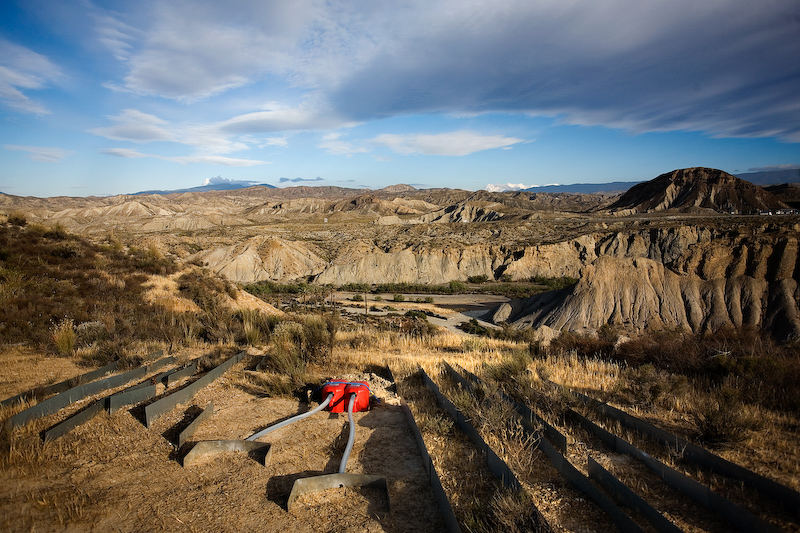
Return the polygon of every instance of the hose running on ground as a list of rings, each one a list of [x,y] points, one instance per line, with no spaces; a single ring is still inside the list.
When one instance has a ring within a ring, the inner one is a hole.
[[[334,394],[330,393],[326,399],[315,408],[305,413],[300,414],[258,432],[247,438],[246,441],[252,441],[273,431],[279,429],[297,421],[312,415],[322,410],[332,401]]]
[[[353,410],[357,395],[356,393],[351,393],[348,406],[349,435],[347,444],[340,465],[338,473],[342,474],[346,473],[346,465],[353,446],[355,434],[355,427],[353,414]]]

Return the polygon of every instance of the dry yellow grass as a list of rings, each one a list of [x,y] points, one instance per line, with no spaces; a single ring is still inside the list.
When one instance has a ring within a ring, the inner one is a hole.
[[[189,299],[181,297],[178,290],[177,279],[180,275],[180,272],[169,276],[153,275],[149,277],[148,281],[143,284],[147,289],[145,296],[146,301],[154,305],[156,305],[168,311],[180,313],[189,312],[199,313],[201,311],[197,304]]]

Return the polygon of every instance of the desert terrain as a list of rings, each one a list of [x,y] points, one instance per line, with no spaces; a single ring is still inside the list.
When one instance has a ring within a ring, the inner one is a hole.
[[[162,530],[453,531],[449,511],[462,531],[607,531],[614,530],[751,531],[800,529],[794,498],[799,498],[800,320],[800,218],[793,208],[792,187],[763,189],[711,168],[673,170],[618,195],[418,189],[400,185],[376,191],[322,187],[266,188],[88,198],[37,198],[0,195],[0,395],[4,425],[0,463],[0,528],[16,531],[158,531]],[[319,413],[257,440],[270,446],[269,458],[231,452],[186,465],[184,458],[200,441],[244,439],[263,428],[318,405],[314,392],[328,379],[367,380],[373,395],[372,409],[355,414],[355,441],[346,472],[384,476],[387,490],[344,487],[288,501],[295,480],[336,472],[347,440],[347,414]],[[50,387],[117,361],[109,377],[144,368],[138,376],[17,425],[22,413],[60,394]],[[47,432],[113,396],[136,386],[153,387],[151,396],[110,413],[107,409],[52,440]],[[693,459],[688,442],[782,487],[771,492]],[[516,484],[496,478],[487,462],[488,452],[469,439],[429,384],[433,383],[512,473]],[[237,353],[242,357],[222,374],[149,424],[148,407],[195,383]],[[612,418],[600,406],[612,406],[679,438],[668,446]],[[593,478],[599,464],[654,509],[661,522]],[[210,405],[210,415],[184,443],[177,436]],[[566,478],[548,447],[555,447],[578,477]],[[427,464],[433,464],[448,505],[439,500]],[[171,384],[165,374],[187,368],[194,371]],[[537,418],[519,417],[512,400],[531,409]],[[627,445],[662,465],[655,468]],[[157,371],[146,365],[170,357]],[[592,424],[613,435],[610,443]]]

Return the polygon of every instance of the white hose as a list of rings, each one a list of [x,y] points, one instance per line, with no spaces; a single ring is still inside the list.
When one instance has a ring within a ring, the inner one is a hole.
[[[349,433],[348,442],[341,461],[338,473],[342,474],[346,473],[346,465],[353,446],[355,434],[355,427],[353,414],[353,410],[357,395],[356,393],[352,393],[349,400],[348,409]]]
[[[334,395],[333,393],[329,393],[328,397],[318,406],[312,410],[295,416],[273,426],[264,429],[247,438],[246,441],[252,441],[273,431],[279,429],[297,421],[312,415],[324,409],[332,400]]]

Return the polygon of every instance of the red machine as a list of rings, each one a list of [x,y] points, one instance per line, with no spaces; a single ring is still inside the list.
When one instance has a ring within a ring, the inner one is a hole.
[[[370,390],[367,382],[363,381],[346,382],[344,381],[328,381],[322,388],[321,398],[327,398],[329,394],[334,394],[326,409],[333,413],[342,413],[347,411],[347,407],[352,394],[357,395],[353,407],[353,412],[360,412],[369,409]]]

